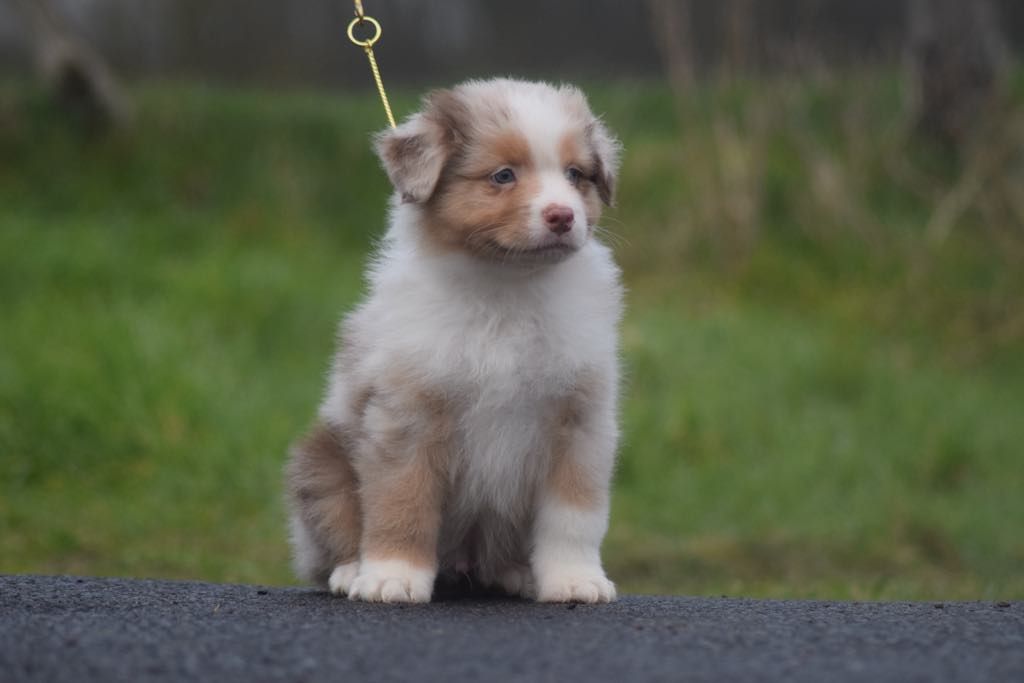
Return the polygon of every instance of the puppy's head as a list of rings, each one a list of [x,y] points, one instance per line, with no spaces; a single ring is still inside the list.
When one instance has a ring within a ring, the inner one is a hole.
[[[464,250],[478,257],[509,263],[555,263],[580,249],[591,235],[602,208],[613,200],[620,145],[593,114],[580,90],[570,87],[501,79],[488,81],[472,81],[448,90],[433,91],[424,98],[423,109],[397,127],[377,135],[376,148],[387,174],[403,200],[420,206],[428,239],[443,248]]]

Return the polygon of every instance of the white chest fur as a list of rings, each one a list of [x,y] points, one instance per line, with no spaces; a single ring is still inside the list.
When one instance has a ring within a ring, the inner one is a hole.
[[[451,476],[456,485],[450,507],[459,518],[470,519],[481,509],[511,519],[522,517],[532,502],[532,492],[547,467],[553,409],[570,393],[582,372],[616,373],[616,329],[622,304],[617,271],[606,248],[592,241],[567,261],[530,272],[518,271],[457,254],[427,256],[403,240],[402,234],[391,234],[372,270],[370,298],[346,320],[346,336],[357,338],[363,350],[354,369],[362,381],[387,374],[397,365],[414,368],[418,380],[446,398],[456,411]],[[351,413],[350,387],[356,378],[336,375],[321,412],[334,420]]]

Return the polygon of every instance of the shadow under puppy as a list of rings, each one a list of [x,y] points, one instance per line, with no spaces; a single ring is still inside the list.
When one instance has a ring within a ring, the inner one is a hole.
[[[341,324],[339,345],[316,426],[291,452],[287,475],[295,565],[300,576],[356,600],[429,602],[438,572],[467,574],[477,583],[543,601],[605,602],[615,598],[615,587],[602,570],[599,547],[607,528],[610,483],[617,441],[617,329],[623,306],[619,272],[608,249],[593,236],[603,205],[611,203],[620,147],[576,88],[501,79],[470,82],[426,95],[422,111],[376,137],[376,149],[394,187],[389,230],[369,268],[367,298]]]

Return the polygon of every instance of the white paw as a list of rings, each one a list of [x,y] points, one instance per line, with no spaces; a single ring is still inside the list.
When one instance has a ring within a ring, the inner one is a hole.
[[[345,595],[349,593],[350,588],[354,581],[359,571],[359,562],[351,562],[337,565],[332,572],[328,580],[328,587],[331,593],[338,595]]]
[[[520,596],[526,598],[532,598],[536,597],[536,587],[533,579],[533,575],[529,567],[521,565],[513,565],[501,572],[496,579],[495,584],[506,593],[510,595]]]
[[[430,601],[436,573],[433,569],[418,568],[402,560],[372,561],[361,562],[358,574],[352,582],[348,591],[349,599],[384,603],[411,602],[424,603]]]
[[[541,602],[559,602],[602,603],[614,601],[616,597],[615,585],[607,579],[600,567],[594,568],[585,567],[554,571],[538,577],[537,584],[537,600]]]

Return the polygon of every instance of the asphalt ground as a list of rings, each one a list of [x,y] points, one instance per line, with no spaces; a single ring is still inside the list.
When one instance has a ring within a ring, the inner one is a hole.
[[[1024,681],[1024,603],[866,603],[639,596],[624,596],[611,605],[548,605],[450,592],[432,604],[407,606],[353,603],[315,590],[163,581],[0,575],[0,682],[16,682],[261,681],[477,681],[901,681]]]

